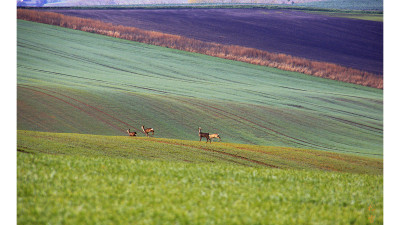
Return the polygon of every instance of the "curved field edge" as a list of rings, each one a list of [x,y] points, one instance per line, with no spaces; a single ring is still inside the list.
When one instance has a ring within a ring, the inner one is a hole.
[[[139,131],[142,124],[156,129],[156,137],[197,140],[197,127],[202,126],[205,132],[219,132],[224,141],[231,142],[316,149],[378,157],[382,157],[382,100],[382,90],[333,81],[300,74],[192,53],[154,46],[52,26],[24,21],[18,21],[18,129],[55,132],[116,135],[125,135],[128,128]]]
[[[315,61],[284,54],[272,53],[266,51],[234,45],[226,45],[215,43],[211,43],[181,36],[152,31],[131,27],[102,22],[98,20],[86,19],[72,16],[68,16],[57,13],[22,9],[17,9],[17,18],[19,19],[53,25],[119,38],[154,45],[203,54],[221,58],[276,68],[283,70],[296,72],[354,84],[383,89],[383,77],[368,72],[346,67],[331,63]]]
[[[90,157],[105,157],[150,160],[195,163],[219,163],[243,166],[275,168],[276,169],[292,169],[345,172],[365,174],[383,174],[383,160],[352,155],[327,152],[323,151],[294,148],[226,143],[214,142],[210,144],[204,142],[160,138],[109,136],[77,134],[24,131],[18,130],[17,135],[17,150],[22,153],[41,153],[59,155],[80,155]]]
[[[94,156],[86,153],[65,155],[59,153],[51,154],[17,152],[17,219],[19,224],[42,224],[46,223],[81,224],[232,224],[262,224],[266,221],[273,224],[369,224],[371,216],[376,224],[383,224],[383,176],[362,174],[327,172],[311,170],[272,169],[263,167],[255,167],[239,166],[227,163],[191,163],[175,161],[144,160],[136,158],[105,156]],[[43,144],[40,149],[45,149]]]

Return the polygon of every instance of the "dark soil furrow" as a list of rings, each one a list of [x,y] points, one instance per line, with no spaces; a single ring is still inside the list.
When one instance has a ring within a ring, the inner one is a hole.
[[[235,158],[247,161],[261,165],[273,168],[280,168],[277,166],[273,165],[263,162],[252,159],[247,158],[239,155],[237,155],[230,153],[225,152],[212,149],[205,148],[188,145],[183,144],[173,143],[157,140],[152,139],[148,141],[153,141],[161,143],[169,144],[173,145],[182,146],[193,148],[194,148],[206,151],[215,152],[221,154],[227,155]]]

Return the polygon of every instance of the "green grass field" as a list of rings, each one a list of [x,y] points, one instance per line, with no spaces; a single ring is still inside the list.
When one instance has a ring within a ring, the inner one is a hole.
[[[364,11],[356,12],[358,11],[348,12],[326,11],[315,11],[309,10],[311,11],[305,11],[308,13],[325,15],[333,17],[351,18],[354,19],[367,20],[372,21],[383,22],[383,13],[374,13],[370,12],[366,13]]]
[[[383,224],[383,191],[382,160],[349,155],[310,150],[223,143],[206,144],[205,142],[152,138],[49,133],[26,131],[18,131],[17,162],[17,212],[19,224],[367,224],[373,216],[373,224]],[[375,210],[369,211],[370,205]],[[342,172],[332,172],[338,169]]]
[[[370,88],[289,72],[165,48],[143,44],[52,26],[23,21],[18,21],[17,77],[18,91],[18,129],[38,131],[111,135],[126,135],[125,131],[129,128],[139,132],[141,125],[155,128],[155,137],[188,140],[197,140],[197,129],[200,125],[205,132],[219,133],[225,142],[322,150],[327,151],[379,158],[383,158],[383,90]]]
[[[18,20],[17,46],[17,219],[19,224],[356,224],[383,224],[383,94],[380,90],[258,66],[133,42],[52,26]],[[197,129],[200,125],[204,131],[221,134],[222,142],[207,143],[198,141]],[[155,129],[154,137],[145,137],[140,131],[141,124]],[[125,131],[129,128],[138,132],[138,137],[128,137]]]

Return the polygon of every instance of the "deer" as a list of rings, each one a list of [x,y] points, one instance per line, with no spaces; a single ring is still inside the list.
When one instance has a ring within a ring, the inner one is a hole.
[[[143,131],[146,135],[148,138],[148,133],[152,132],[152,135],[154,135],[154,129],[152,128],[147,128],[145,129],[143,125],[142,127],[141,127]]]
[[[127,131],[127,132],[129,136],[136,136],[137,133],[135,132],[131,132],[129,128]]]
[[[206,144],[209,140],[211,144],[210,136],[209,138],[209,133],[205,133],[201,132],[201,127],[199,127],[199,137],[201,142],[202,137],[206,138],[207,139]]]
[[[211,143],[211,139],[216,138],[218,138],[220,142],[221,140],[221,139],[219,135],[220,134],[211,134],[209,135],[210,141]]]

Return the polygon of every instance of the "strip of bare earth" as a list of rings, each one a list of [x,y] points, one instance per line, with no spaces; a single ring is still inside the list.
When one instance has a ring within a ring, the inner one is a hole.
[[[177,35],[167,34],[159,32],[142,30],[137,28],[111,24],[91,19],[87,19],[63,15],[58,13],[38,11],[23,9],[17,9],[17,16],[18,19],[42,23],[64,27],[128,40],[154,45],[192,52],[238,61],[259,65],[277,68],[283,70],[297,72],[324,78],[376,88],[383,89],[383,77],[371,73],[350,68],[331,63],[314,61],[284,54],[271,53],[266,51],[234,45],[226,45],[202,41]]]

